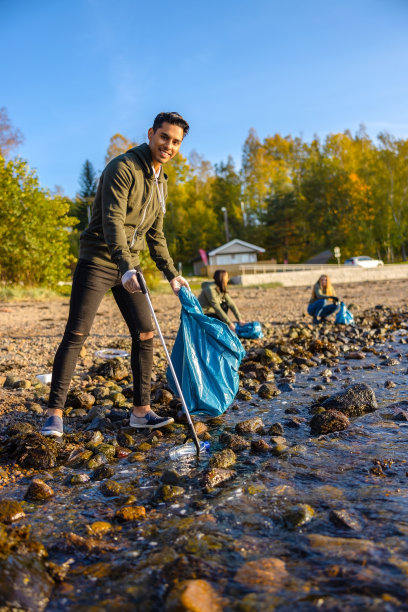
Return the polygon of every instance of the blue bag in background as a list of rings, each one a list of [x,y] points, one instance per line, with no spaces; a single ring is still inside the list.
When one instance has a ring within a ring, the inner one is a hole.
[[[253,339],[262,338],[263,336],[262,328],[260,322],[256,321],[246,323],[242,326],[237,323],[235,327],[235,331],[239,338]]]
[[[182,306],[181,315],[181,322],[171,356],[171,360],[186,403],[190,412],[200,412],[214,416],[222,414],[232,403],[238,390],[239,384],[238,369],[245,352],[239,339],[229,328],[226,324],[214,318],[208,317],[202,313],[202,309],[196,297],[183,286],[178,295]],[[167,379],[172,390],[177,396],[178,392],[171,371],[167,368]]]
[[[340,302],[339,309],[336,315],[335,322],[337,324],[353,325],[354,323],[354,319],[353,315],[347,308],[344,302]]]

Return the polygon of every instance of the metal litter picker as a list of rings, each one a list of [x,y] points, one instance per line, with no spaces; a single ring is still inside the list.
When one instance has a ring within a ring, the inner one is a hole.
[[[166,345],[155,313],[153,307],[148,291],[146,283],[142,273],[138,270],[136,274],[139,285],[142,292],[146,297],[159,336],[166,355],[167,360],[180,398],[182,403],[182,407],[187,419],[191,433],[191,437],[196,448],[198,457],[200,453],[200,444],[188,409],[179,383]],[[188,436],[185,441],[187,442]]]

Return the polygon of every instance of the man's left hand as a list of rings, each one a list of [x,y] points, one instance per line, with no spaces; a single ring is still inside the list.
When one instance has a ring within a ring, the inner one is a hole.
[[[177,295],[179,292],[182,286],[186,287],[189,291],[190,289],[189,284],[185,278],[181,276],[177,276],[170,281],[170,284],[175,295]]]

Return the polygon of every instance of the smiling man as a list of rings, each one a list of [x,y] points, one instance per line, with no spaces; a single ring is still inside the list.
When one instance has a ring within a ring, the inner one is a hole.
[[[104,294],[110,289],[127,324],[132,338],[131,363],[133,378],[133,407],[129,425],[138,428],[156,428],[172,423],[173,419],[159,416],[150,409],[151,376],[153,357],[153,325],[147,301],[141,292],[137,281],[136,272],[139,268],[139,253],[144,247],[146,239],[151,257],[170,283],[176,295],[182,286],[188,287],[187,281],[178,275],[168,250],[163,228],[168,182],[161,166],[176,155],[189,128],[187,122],[176,112],[158,114],[148,132],[149,142],[133,148],[110,161],[101,175],[89,225],[81,235],[79,257],[73,280],[69,315],[63,338],[55,356],[48,408],[48,417],[41,430],[42,435],[63,436],[63,411],[69,386],[80,351],[89,333],[95,316]]]

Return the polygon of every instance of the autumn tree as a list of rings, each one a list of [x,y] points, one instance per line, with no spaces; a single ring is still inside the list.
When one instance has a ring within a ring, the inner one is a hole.
[[[8,158],[11,151],[24,142],[24,138],[19,129],[13,127],[9,118],[5,107],[0,107],[0,155],[4,158]]]
[[[105,157],[105,163],[107,164],[110,160],[136,146],[138,145],[126,137],[119,133],[115,133],[110,139],[109,145]]]
[[[226,163],[221,162],[215,165],[215,175],[211,189],[211,199],[212,207],[218,219],[218,229],[216,235],[214,235],[214,247],[225,241],[225,224],[223,208],[226,208],[230,239],[238,238],[242,239],[246,239],[246,229],[244,225],[243,212],[241,205],[242,198],[241,187],[241,179],[239,175],[236,171],[232,157],[230,155]]]
[[[70,276],[69,229],[78,221],[68,215],[70,200],[60,196],[51,196],[49,191],[41,188],[36,174],[29,170],[27,163],[19,160],[7,162],[0,156],[0,279],[8,283],[22,283],[29,286],[41,285],[46,286],[54,286],[59,281],[67,280]]]

